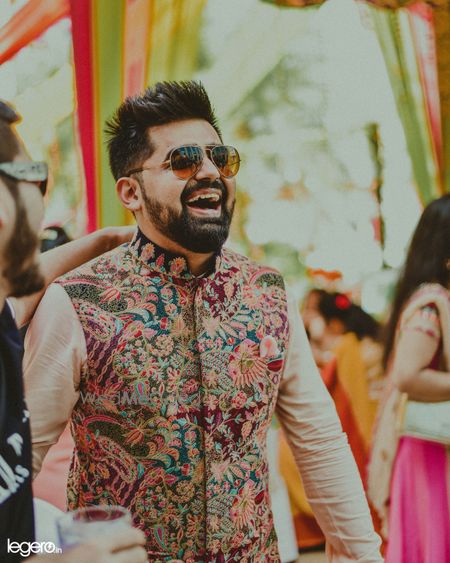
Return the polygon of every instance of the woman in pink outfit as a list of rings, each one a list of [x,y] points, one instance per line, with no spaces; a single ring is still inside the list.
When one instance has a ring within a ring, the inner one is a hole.
[[[398,283],[389,325],[384,359],[388,370],[390,382],[379,413],[369,466],[368,491],[369,497],[383,521],[383,531],[387,540],[386,563],[450,563],[450,458],[449,437],[444,434],[438,435],[426,434],[421,420],[435,416],[432,403],[443,403],[450,400],[450,193],[431,203],[425,210],[414,233],[403,272]],[[407,399],[425,404],[425,416],[413,418],[417,431],[407,430],[403,423]],[[450,402],[447,413],[444,409],[444,418],[450,419]],[[433,439],[423,439],[424,434]]]

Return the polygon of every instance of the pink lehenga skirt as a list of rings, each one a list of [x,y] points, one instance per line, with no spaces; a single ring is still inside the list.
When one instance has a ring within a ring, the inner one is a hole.
[[[449,449],[440,444],[414,438],[402,437],[399,444],[392,477],[389,518],[389,538],[386,555],[386,563],[450,563],[450,470]]]

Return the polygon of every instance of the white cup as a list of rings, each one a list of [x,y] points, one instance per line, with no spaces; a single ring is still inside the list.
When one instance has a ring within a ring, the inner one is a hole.
[[[58,533],[61,547],[65,549],[102,536],[115,534],[117,531],[132,527],[132,521],[131,514],[124,508],[120,506],[99,506],[81,508],[65,514],[57,520]]]

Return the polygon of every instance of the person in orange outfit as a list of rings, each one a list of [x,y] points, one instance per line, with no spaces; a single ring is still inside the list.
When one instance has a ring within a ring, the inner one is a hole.
[[[321,291],[319,295],[314,313],[308,317],[310,337],[315,341],[315,356],[316,362],[322,363],[321,375],[335,403],[337,411],[359,469],[363,482],[365,482],[367,460],[376,413],[384,382],[382,363],[382,347],[379,341],[380,325],[359,306],[351,302],[347,296],[341,293],[329,293]],[[282,474],[287,483],[298,541],[299,548],[309,548],[323,544],[324,537],[314,518],[306,498],[299,474],[296,470],[286,444],[283,440],[280,448],[282,463]]]

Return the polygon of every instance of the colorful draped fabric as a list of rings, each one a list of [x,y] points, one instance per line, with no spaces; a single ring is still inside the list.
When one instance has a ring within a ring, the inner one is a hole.
[[[85,176],[87,227],[88,232],[106,225],[117,225],[129,223],[131,219],[117,199],[111,196],[114,192],[114,182],[109,170],[104,131],[105,122],[127,95],[134,95],[151,83],[162,80],[178,80],[190,78],[196,67],[202,11],[206,0],[85,0],[29,0],[0,30],[0,64],[10,58],[60,19],[69,16],[72,20],[73,53],[75,70],[77,121]]]
[[[80,398],[73,411],[71,424],[76,446],[68,483],[69,508],[108,503],[129,507],[136,526],[146,531],[148,553],[152,562],[179,559],[190,561],[279,561],[269,501],[266,452],[266,435],[271,422],[283,367],[288,334],[287,307],[283,280],[276,272],[261,267],[226,249],[217,257],[212,275],[196,278],[189,272],[185,259],[164,252],[139,233],[134,242],[108,254],[61,279],[60,283],[70,297],[84,331],[88,355],[86,371],[81,375]],[[264,354],[262,345],[269,337],[274,353]]]
[[[370,12],[383,54],[405,136],[412,167],[415,186],[423,206],[450,189],[450,3],[446,0],[360,0],[372,8]],[[281,7],[302,8],[322,5],[327,0],[262,0]]]
[[[69,0],[29,0],[0,30],[0,65],[12,57],[25,46],[38,37],[52,25],[64,17],[69,16]]]
[[[442,184],[445,192],[450,192],[450,3],[447,2],[433,12],[433,18],[436,41],[436,53],[439,82],[440,107],[441,111],[442,139]]]
[[[419,2],[423,2],[435,7],[445,6],[447,0],[360,0],[380,8],[389,8],[396,9],[405,7]],[[299,8],[322,5],[327,0],[261,0],[278,6]]]
[[[77,113],[86,184],[86,195],[88,231],[107,225],[118,225],[130,222],[131,218],[121,205],[118,199],[111,196],[114,192],[114,181],[110,173],[106,146],[105,123],[126,96],[133,95],[143,90],[145,86],[159,80],[175,80],[190,78],[196,61],[201,14],[205,0],[122,0],[95,0],[70,0],[71,9],[75,72],[77,91]]]
[[[442,131],[435,44],[431,10],[419,5],[403,11],[388,11],[372,10],[371,14],[382,50],[400,118],[402,122],[413,171],[414,182],[419,198],[424,206],[444,192],[442,181]]]

